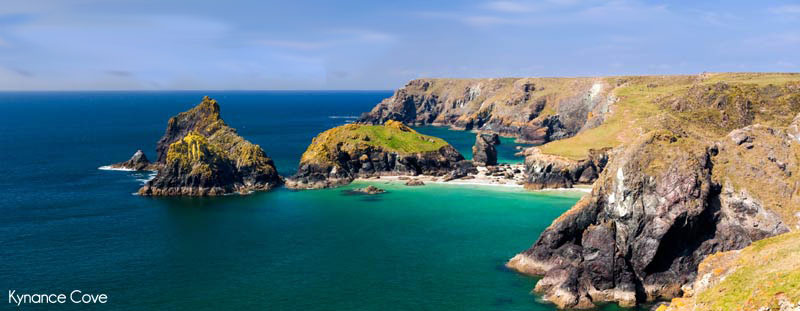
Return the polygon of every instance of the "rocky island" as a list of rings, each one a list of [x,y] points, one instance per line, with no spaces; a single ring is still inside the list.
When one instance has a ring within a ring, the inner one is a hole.
[[[148,166],[157,169],[157,175],[138,191],[139,195],[154,196],[208,196],[235,193],[245,194],[256,190],[268,190],[282,184],[282,179],[278,174],[273,162],[258,145],[253,144],[238,135],[236,131],[225,123],[220,116],[220,107],[216,100],[204,97],[201,103],[191,109],[169,119],[165,134],[157,143],[158,161]],[[134,161],[138,167],[144,165],[147,158],[142,155],[124,163]]]
[[[356,178],[364,178],[385,175],[445,175],[458,168],[460,163],[464,162],[463,156],[454,148],[442,139],[421,134],[400,122],[391,120],[382,125],[347,124],[325,131],[314,138],[307,150],[303,153],[297,173],[286,180],[286,186],[295,189],[311,189],[332,187],[349,183]]]

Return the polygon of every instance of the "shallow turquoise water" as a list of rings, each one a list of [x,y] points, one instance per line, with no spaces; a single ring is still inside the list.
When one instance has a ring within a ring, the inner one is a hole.
[[[275,161],[281,174],[291,174],[310,139],[322,130],[344,123],[392,93],[386,92],[107,92],[74,93],[50,92],[42,93],[0,93],[0,146],[0,189],[0,291],[15,290],[19,293],[69,292],[74,289],[109,295],[109,304],[87,308],[129,310],[553,310],[552,305],[540,303],[529,292],[536,280],[506,270],[502,264],[516,253],[530,246],[545,227],[578,199],[574,194],[538,194],[505,188],[429,185],[417,188],[376,182],[389,193],[373,196],[349,195],[342,190],[292,191],[283,188],[253,195],[212,198],[148,198],[131,195],[148,174],[97,170],[99,166],[127,159],[138,148],[143,148],[151,159],[156,157],[153,150],[170,116],[194,106],[205,93],[220,100],[223,118],[244,137],[261,145]],[[463,141],[475,140],[472,133],[450,131],[448,135],[464,134]],[[57,309],[84,309],[88,306],[59,305]]]
[[[472,147],[475,142],[475,133],[467,131],[451,130],[445,127],[423,126],[414,128],[424,134],[443,138],[456,148],[467,159],[472,159]],[[524,157],[514,155],[522,150],[518,148],[525,148],[533,145],[527,144],[519,144],[515,142],[515,138],[505,137],[500,137],[501,144],[496,146],[498,154],[498,163],[520,163],[524,162]]]

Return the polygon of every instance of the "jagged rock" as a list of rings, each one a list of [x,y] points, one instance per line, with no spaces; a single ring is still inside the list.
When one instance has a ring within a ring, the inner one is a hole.
[[[348,124],[325,131],[313,139],[311,144],[303,155],[297,173],[286,181],[287,187],[297,189],[310,189],[331,187],[348,183],[355,179],[381,175],[429,175],[440,176],[449,173],[463,157],[456,149],[441,139],[421,134],[399,122],[390,121],[381,126],[357,124]]]
[[[591,194],[583,198],[570,210],[554,221],[531,248],[517,255],[508,262],[509,267],[523,273],[543,276],[534,289],[561,308],[590,308],[597,302],[614,301],[629,307],[643,301],[670,298],[680,295],[682,286],[695,280],[697,265],[709,254],[745,247],[753,241],[789,231],[787,225],[796,224],[795,216],[789,215],[798,202],[791,195],[779,196],[769,205],[762,204],[772,192],[786,190],[790,180],[778,164],[771,167],[746,165],[763,158],[744,156],[738,153],[769,152],[767,147],[795,141],[780,130],[768,130],[757,126],[743,130],[753,137],[754,147],[749,149],[739,145],[736,138],[710,143],[695,137],[663,130],[651,132],[633,142],[613,156],[595,183]],[[794,145],[772,153],[774,158],[797,172],[798,146]],[[753,176],[766,183],[750,184]],[[766,141],[762,147],[758,141]]]
[[[116,169],[126,169],[138,171],[147,170],[155,170],[156,168],[147,158],[142,150],[137,150],[131,158],[127,161],[110,165],[109,167]]]
[[[421,186],[426,184],[421,180],[417,179],[410,179],[412,180],[408,180],[405,184],[407,186]]]
[[[608,154],[611,149],[590,150],[587,158],[579,161],[572,160],[567,158],[553,155],[543,154],[536,146],[525,150],[526,157],[525,162],[527,179],[525,186],[527,189],[536,190],[548,188],[571,188],[575,183],[586,184],[594,182],[605,167],[608,160]]]
[[[500,143],[498,134],[479,134],[476,135],[476,142],[472,148],[473,156],[473,160],[475,164],[486,166],[491,165],[497,165],[497,152],[495,145]]]
[[[273,162],[260,147],[245,140],[221,119],[219,106],[216,101],[205,96],[199,105],[170,119],[165,134],[158,143],[159,167],[157,175],[137,192],[141,195],[164,196],[184,195],[193,196],[219,195],[237,192],[243,194],[258,190],[269,190],[282,183]]]
[[[447,182],[456,179],[462,178],[471,174],[477,174],[477,170],[473,164],[473,162],[464,160],[457,162],[455,166],[443,177],[443,181]]]
[[[601,124],[608,109],[608,104],[615,99],[609,93],[610,88],[603,79],[589,78],[559,79],[533,78],[509,78],[505,79],[423,79],[413,80],[359,118],[358,123],[381,124],[389,120],[401,121],[407,124],[450,126],[459,129],[485,131],[516,137],[523,142],[539,144],[571,136],[578,132]]]
[[[381,189],[372,185],[362,188],[357,188],[350,191],[353,193],[359,193],[372,195],[377,194],[383,193],[387,192],[383,189]]]

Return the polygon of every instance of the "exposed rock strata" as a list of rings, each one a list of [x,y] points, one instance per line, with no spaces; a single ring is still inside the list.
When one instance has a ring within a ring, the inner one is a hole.
[[[382,126],[354,124],[344,125],[324,132],[314,138],[311,144],[303,155],[297,173],[286,181],[287,187],[297,189],[310,189],[331,187],[348,183],[357,178],[366,178],[383,175],[429,175],[442,176],[460,167],[458,163],[465,161],[462,155],[454,148],[441,139],[420,134],[399,122],[391,121]]]
[[[175,196],[179,195],[194,196],[220,195],[237,192],[244,193],[259,190],[269,190],[282,183],[273,162],[260,147],[245,140],[221,119],[219,105],[215,100],[205,97],[199,105],[170,119],[165,134],[158,143],[159,163],[158,172],[154,179],[148,182],[138,191],[140,195],[165,196]]]
[[[476,142],[472,148],[473,158],[473,162],[478,165],[488,166],[489,165],[497,165],[497,152],[495,145],[499,144],[500,142],[498,134],[484,134],[478,133],[476,136]]]
[[[680,295],[682,286],[694,281],[698,264],[709,254],[742,248],[757,240],[785,232],[798,221],[793,214],[800,203],[796,193],[799,151],[798,142],[785,130],[755,125],[733,132],[720,142],[710,143],[691,135],[663,130],[651,132],[615,153],[595,184],[591,194],[584,198],[547,228],[531,248],[511,259],[506,265],[525,274],[544,275],[534,289],[561,308],[591,308],[595,302],[612,301],[629,306],[641,301],[670,298]]]
[[[525,162],[527,179],[525,185],[526,189],[537,190],[548,188],[571,188],[575,184],[590,184],[594,182],[605,167],[608,160],[608,155],[609,149],[595,150],[590,150],[588,158],[578,161],[573,160],[563,157],[554,155],[542,154],[537,147],[532,147],[523,152],[526,156]]]
[[[515,137],[522,141],[533,143],[542,143],[571,136],[584,129],[599,125],[608,111],[608,106],[616,99],[609,95],[610,87],[602,79],[585,78],[561,79],[557,78],[508,78],[504,79],[420,79],[411,81],[403,88],[396,91],[393,96],[381,102],[369,112],[362,115],[358,123],[381,124],[390,119],[416,125],[442,125],[459,129],[487,131]]]

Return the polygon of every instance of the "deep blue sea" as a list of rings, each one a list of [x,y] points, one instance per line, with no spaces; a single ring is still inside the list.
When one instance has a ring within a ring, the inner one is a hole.
[[[76,288],[86,293],[106,293],[109,303],[101,305],[26,305],[21,309],[206,310],[551,310],[555,309],[530,293],[536,280],[505,270],[503,262],[531,245],[546,226],[579,199],[575,193],[535,193],[502,187],[431,185],[415,188],[375,181],[389,193],[375,196],[350,195],[342,191],[364,183],[337,189],[292,191],[282,188],[246,196],[237,195],[214,198],[149,198],[132,195],[149,175],[141,173],[97,170],[100,166],[127,160],[136,149],[143,149],[152,160],[156,142],[164,132],[168,118],[197,104],[204,94],[219,100],[223,118],[245,138],[262,146],[284,176],[292,174],[302,153],[316,133],[350,121],[392,93],[388,92],[266,92],[180,92],[40,92],[0,93],[0,290],[21,293],[68,293]],[[446,138],[468,157],[475,134],[434,128],[420,128],[422,132]],[[514,144],[504,139],[500,161],[513,162]],[[3,297],[3,308],[14,309]]]

